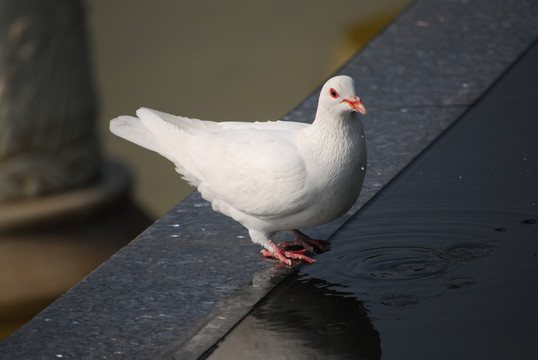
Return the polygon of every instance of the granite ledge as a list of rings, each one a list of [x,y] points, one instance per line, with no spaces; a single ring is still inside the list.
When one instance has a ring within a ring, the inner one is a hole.
[[[209,205],[195,192],[94,272],[0,345],[1,356],[23,359],[80,359],[84,358],[145,359],[196,359],[213,344],[280,280],[292,271],[260,257],[258,246],[251,243],[245,229],[233,221],[212,211]],[[360,199],[347,216],[330,224],[305,231],[311,235],[326,238],[392,179],[480,97],[487,89],[525,50],[538,35],[538,8],[532,0],[478,0],[472,1],[418,0],[338,72],[358,79],[359,93],[370,112],[364,120],[369,152],[369,168]],[[284,119],[308,122],[312,117],[318,100],[315,92]]]

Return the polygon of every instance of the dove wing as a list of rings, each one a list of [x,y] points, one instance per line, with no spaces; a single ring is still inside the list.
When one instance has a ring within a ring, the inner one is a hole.
[[[217,201],[249,215],[268,218],[282,216],[302,210],[307,206],[308,199],[304,190],[307,173],[304,162],[296,143],[296,133],[307,124],[281,122],[241,124],[233,125],[172,116],[169,120],[162,115],[169,115],[151,110],[144,109],[137,112],[143,127],[151,134],[152,141],[146,141],[146,145],[136,143],[158,152],[172,161],[180,174],[200,191],[204,198],[211,202]],[[186,120],[187,126],[183,126]]]
[[[209,201],[217,199],[246,214],[262,217],[282,216],[304,209],[306,200],[304,188],[307,174],[304,162],[291,134],[280,131],[265,131],[247,129],[243,130],[228,130],[209,132],[192,132],[188,147],[188,153],[191,163],[200,181],[199,190]]]

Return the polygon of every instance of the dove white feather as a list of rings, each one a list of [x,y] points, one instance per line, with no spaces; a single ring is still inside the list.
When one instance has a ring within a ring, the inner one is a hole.
[[[319,225],[333,220],[346,213],[356,200],[361,189],[366,167],[366,149],[362,124],[356,112],[367,113],[360,99],[356,96],[353,79],[346,76],[338,76],[329,80],[322,89],[315,118],[312,124],[287,121],[257,122],[213,122],[172,115],[142,107],[137,112],[137,117],[121,116],[110,121],[111,132],[138,145],[160,154],[174,163],[177,172],[200,192],[203,198],[211,203],[213,209],[233,218],[248,229],[252,240],[266,248],[264,255],[273,256],[289,265],[294,258],[313,262],[303,251],[292,251],[275,245],[271,239],[276,232],[285,230],[292,231],[299,243],[311,251],[312,247],[323,248],[317,241],[299,232],[299,228]]]

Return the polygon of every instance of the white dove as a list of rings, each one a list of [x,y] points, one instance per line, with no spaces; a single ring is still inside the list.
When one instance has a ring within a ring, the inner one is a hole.
[[[355,112],[366,114],[366,109],[355,92],[353,79],[347,76],[336,76],[327,81],[321,91],[316,116],[312,124],[287,121],[253,122],[212,122],[172,115],[142,107],[136,113],[138,117],[121,116],[110,121],[110,131],[118,136],[162,155],[174,163],[177,172],[200,192],[203,198],[210,202],[214,210],[233,218],[247,228],[252,241],[263,246],[262,255],[273,257],[288,265],[295,259],[314,262],[306,253],[315,250],[325,251],[328,242],[310,238],[296,229],[320,225],[332,221],[347,212],[357,199],[361,189],[366,169],[366,149],[362,123]],[[283,230],[290,231],[295,237],[295,241],[276,244],[271,240],[274,234]],[[293,245],[301,245],[304,249],[291,251]]]

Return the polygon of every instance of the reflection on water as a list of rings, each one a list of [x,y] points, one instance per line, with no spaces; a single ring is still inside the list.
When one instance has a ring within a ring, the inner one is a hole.
[[[334,290],[330,283],[315,279],[302,279],[295,274],[289,278],[254,309],[255,310],[206,356],[210,359],[251,359],[255,358],[284,359],[379,359],[381,355],[379,336],[368,318],[364,305],[348,292]]]

